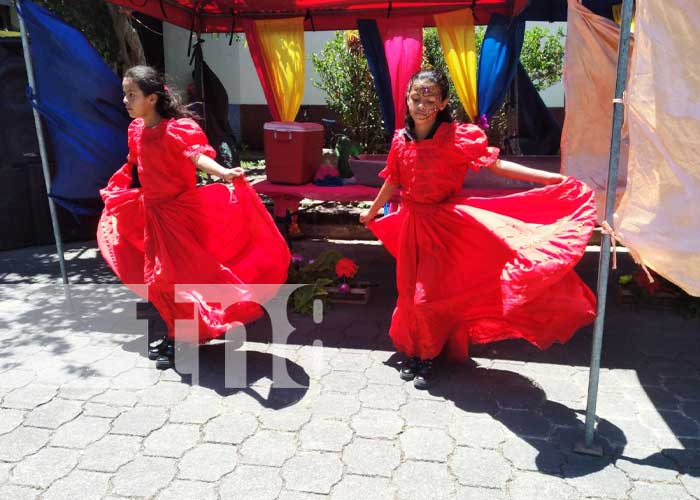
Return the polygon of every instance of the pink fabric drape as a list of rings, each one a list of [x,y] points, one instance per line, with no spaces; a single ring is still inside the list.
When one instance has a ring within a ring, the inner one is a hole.
[[[396,128],[400,128],[403,124],[403,119],[406,112],[406,103],[405,99],[406,89],[411,76],[421,69],[423,43],[422,34],[423,18],[396,18],[379,21],[379,27],[382,37],[391,80],[392,91],[394,103]]]
[[[273,121],[281,121],[281,115],[277,107],[269,74],[264,61],[263,53],[259,35],[254,21],[244,21],[244,29],[249,50],[265,96]]]

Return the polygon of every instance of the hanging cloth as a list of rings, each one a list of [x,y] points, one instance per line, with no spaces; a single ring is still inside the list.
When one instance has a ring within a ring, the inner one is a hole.
[[[614,90],[617,70],[617,59],[620,30],[615,22],[592,12],[583,5],[581,0],[571,0],[569,4],[567,33],[564,60],[565,116],[561,142],[562,172],[583,181],[596,191],[599,222],[604,217],[605,197],[609,165]],[[627,126],[625,123],[621,142],[616,201],[623,194],[626,184],[628,147]]]
[[[478,118],[477,85],[477,58],[473,16],[470,9],[455,11],[434,15],[439,37],[447,66],[458,96],[467,114],[473,123]]]
[[[295,18],[255,20],[246,31],[252,58],[254,63],[274,119],[284,121],[293,121],[298,113],[303,96],[305,75],[304,70],[304,17]]]
[[[485,115],[490,118],[500,107],[514,78],[516,71],[524,38],[525,22],[522,18],[509,18],[502,15],[494,14],[491,18],[485,34],[478,66],[478,81],[477,85],[478,105],[478,116]]]
[[[614,220],[616,234],[640,261],[694,296],[700,296],[700,220],[697,209],[700,192],[700,64],[697,52],[700,40],[696,27],[700,21],[700,3],[681,0],[654,1],[637,0],[635,46],[626,94],[626,108],[629,131],[629,170],[627,186]]]
[[[391,18],[386,20],[381,20],[379,24],[384,43],[384,48],[392,86],[392,92],[394,105],[395,127],[402,126],[406,111],[406,92],[411,76],[420,70],[422,62],[422,34],[423,18]]]
[[[384,47],[376,20],[358,20],[357,22],[360,38],[370,71],[372,75],[377,93],[385,129],[387,133],[387,138],[391,138],[395,129],[395,122],[394,107],[392,93],[391,78],[388,67]]]

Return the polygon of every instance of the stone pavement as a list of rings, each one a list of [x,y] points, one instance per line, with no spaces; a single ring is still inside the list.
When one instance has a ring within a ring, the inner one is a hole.
[[[429,392],[420,392],[397,377],[398,359],[386,334],[395,295],[392,259],[381,247],[365,243],[334,246],[360,263],[362,275],[376,285],[370,305],[336,305],[318,326],[308,317],[290,316],[296,329],[287,345],[272,344],[269,325],[263,320],[249,327],[244,339],[212,343],[199,350],[199,380],[180,370],[157,371],[144,355],[147,339],[145,324],[135,318],[135,299],[106,269],[91,243],[70,245],[68,268],[74,282],[69,303],[55,280],[59,270],[47,247],[0,253],[0,499],[117,499],[122,498],[284,500],[310,499],[614,500],[687,500],[700,498],[700,349],[698,320],[686,320],[671,312],[638,311],[609,299],[598,411],[598,435],[607,455],[599,459],[572,453],[573,443],[582,436],[590,351],[590,328],[579,332],[570,343],[542,352],[519,340],[475,347],[472,365],[441,367],[441,380]],[[225,355],[245,366],[247,385],[239,388],[226,387]],[[272,383],[272,366],[283,362],[299,387],[286,388]],[[590,252],[578,268],[590,285],[595,281],[597,253]],[[298,242],[294,249],[312,257],[329,243]]]

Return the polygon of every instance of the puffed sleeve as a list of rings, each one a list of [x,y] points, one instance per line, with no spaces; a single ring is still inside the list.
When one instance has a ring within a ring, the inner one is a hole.
[[[203,154],[208,156],[213,159],[216,158],[216,152],[209,144],[206,136],[200,126],[193,120],[186,118],[172,120],[168,125],[166,133],[173,148],[187,158],[189,158],[196,154]]]
[[[403,146],[405,141],[401,128],[395,132],[387,159],[387,163],[384,169],[380,171],[378,176],[393,184],[400,184],[399,165],[399,153]]]
[[[498,160],[500,151],[499,148],[488,146],[488,140],[482,129],[476,125],[472,124],[459,124],[456,129],[455,134],[455,143],[457,147],[462,153],[466,157],[468,168],[475,171],[488,166]]]

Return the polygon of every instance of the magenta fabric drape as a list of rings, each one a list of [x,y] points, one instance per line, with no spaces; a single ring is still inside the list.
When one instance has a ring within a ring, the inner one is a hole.
[[[281,116],[277,107],[272,87],[269,73],[264,62],[264,57],[258,31],[254,21],[247,21],[243,23],[247,42],[253,62],[261,84],[270,111],[274,121],[281,121]]]

